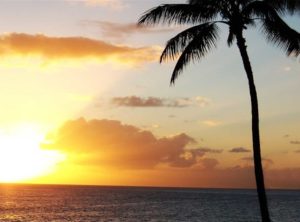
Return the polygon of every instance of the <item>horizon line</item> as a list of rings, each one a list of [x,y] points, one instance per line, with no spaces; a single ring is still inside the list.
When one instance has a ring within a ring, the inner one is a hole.
[[[37,183],[15,182],[0,182],[0,187],[8,185],[9,186],[47,186],[68,187],[92,187],[113,188],[129,188],[135,189],[133,188],[154,189],[172,189],[177,190],[175,189],[196,190],[256,190],[256,188],[254,187],[248,187],[250,188],[242,187],[195,187],[189,186],[191,187],[177,186],[162,186],[140,185],[112,185],[90,184],[72,184],[44,183]],[[298,188],[292,188],[277,187],[273,188],[266,188],[266,190],[275,190],[300,191],[300,187]]]

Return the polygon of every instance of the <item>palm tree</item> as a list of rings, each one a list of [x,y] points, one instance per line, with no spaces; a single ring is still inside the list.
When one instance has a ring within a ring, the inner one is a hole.
[[[260,205],[260,209],[263,222],[269,222],[270,220],[265,189],[260,147],[258,103],[256,89],[254,82],[253,74],[247,50],[246,41],[244,37],[244,31],[249,27],[253,27],[260,23],[262,32],[268,41],[283,49],[288,56],[298,56],[300,53],[300,34],[291,28],[279,16],[287,12],[292,13],[300,8],[300,0],[188,0],[187,4],[162,4],[145,12],[138,21],[139,25],[175,24],[180,25],[192,25],[192,27],[188,28],[169,40],[160,57],[160,62],[165,61],[169,59],[177,61],[171,77],[171,85],[174,84],[179,74],[181,74],[185,66],[191,61],[199,60],[203,57],[215,46],[218,39],[218,24],[228,25],[229,31],[227,40],[228,46],[231,46],[235,40],[241,55],[244,67],[248,80],[251,100],[252,116],[252,131],[253,153],[254,165],[257,191]]]

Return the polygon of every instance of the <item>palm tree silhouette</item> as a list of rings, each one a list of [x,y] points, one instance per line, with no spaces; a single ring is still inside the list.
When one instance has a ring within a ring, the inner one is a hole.
[[[145,12],[138,21],[138,25],[175,24],[188,24],[193,26],[178,34],[167,42],[166,46],[161,55],[160,62],[170,59],[177,60],[175,67],[172,74],[170,84],[172,85],[188,63],[202,58],[215,46],[218,39],[218,24],[228,25],[229,31],[227,42],[230,47],[236,39],[244,67],[248,80],[251,100],[252,116],[252,131],[253,153],[257,192],[259,197],[260,209],[263,222],[269,222],[270,220],[265,189],[260,147],[259,124],[259,118],[257,94],[245,39],[243,33],[248,27],[254,26],[258,23],[261,25],[262,31],[268,41],[285,50],[286,54],[296,56],[300,55],[300,34],[291,28],[281,19],[280,15],[288,12],[292,13],[300,8],[300,0],[188,0],[187,4],[162,4]]]

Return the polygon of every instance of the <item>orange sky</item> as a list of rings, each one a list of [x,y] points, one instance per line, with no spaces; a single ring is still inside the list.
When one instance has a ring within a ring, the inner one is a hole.
[[[169,87],[169,80],[174,64],[170,63],[159,65],[158,61],[165,42],[183,28],[181,27],[136,28],[135,24],[139,16],[146,10],[162,2],[155,0],[145,2],[116,0],[111,1],[5,1],[0,11],[4,22],[0,23],[0,99],[2,106],[0,113],[0,182],[14,182],[78,184],[164,186],[213,187],[254,187],[252,163],[249,92],[246,79],[238,52],[235,46],[228,48],[226,44],[226,32],[222,33],[218,48],[199,63],[191,64],[179,78],[175,86]],[[248,46],[258,90],[261,119],[262,152],[267,186],[279,188],[300,188],[300,137],[299,133],[300,107],[296,102],[300,92],[299,59],[288,58],[278,49],[267,44],[256,30],[249,30],[247,34]],[[299,16],[286,19],[295,29],[300,30]]]

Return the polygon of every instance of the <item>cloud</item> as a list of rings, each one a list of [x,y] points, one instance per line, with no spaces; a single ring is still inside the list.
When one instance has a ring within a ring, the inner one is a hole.
[[[206,169],[214,169],[219,163],[219,161],[215,159],[211,158],[205,158],[201,160],[201,163],[205,170]]]
[[[198,148],[198,150],[204,153],[221,153],[224,151],[222,149],[218,149],[206,148]]]
[[[157,129],[161,127],[161,125],[157,124],[153,124],[149,125],[143,125],[141,128],[148,130],[146,129],[150,130],[153,129]]]
[[[233,149],[229,150],[229,152],[236,153],[241,153],[250,152],[252,151],[248,149],[243,147],[234,147],[236,148],[231,148]]]
[[[161,29],[154,28],[147,26],[139,26],[138,27],[136,23],[120,23],[105,21],[99,21],[87,20],[80,23],[83,25],[92,25],[97,27],[101,30],[103,37],[111,39],[112,38],[117,39],[121,39],[133,34],[142,33],[148,34],[153,33],[160,33],[174,31],[174,29],[172,28],[159,28]]]
[[[136,107],[159,107],[166,106],[165,102],[163,99],[154,97],[143,98],[135,96],[129,96],[125,97],[116,97],[112,98],[111,103],[117,106]]]
[[[77,59],[92,58],[97,59],[100,61],[117,61],[120,63],[138,63],[157,60],[160,50],[156,47],[146,47],[136,48],[125,46],[111,44],[103,41],[82,37],[51,37],[41,34],[34,35],[22,33],[12,33],[0,36],[0,56],[38,56],[48,60],[71,59]]]
[[[266,166],[264,167],[269,167],[269,166],[274,164],[273,160],[268,158],[262,158],[262,163]],[[246,161],[249,163],[251,164],[249,165],[253,165],[253,157],[245,157],[240,159]]]
[[[111,103],[116,106],[122,107],[164,107],[181,108],[195,105],[199,105],[203,106],[208,105],[208,99],[201,96],[202,100],[199,99],[199,97],[193,98],[182,98],[170,99],[155,97],[148,97],[144,98],[136,96],[126,96],[124,97],[115,97],[111,99]]]
[[[289,144],[298,145],[300,144],[300,141],[296,140],[292,141],[289,142],[291,143]]]
[[[205,106],[209,105],[211,102],[211,100],[205,97],[200,96],[196,96],[198,97],[195,97],[196,104],[197,104],[202,107]]]
[[[201,122],[203,123],[201,124],[207,125],[205,126],[213,127],[221,125],[223,123],[221,121],[213,120],[206,120]]]
[[[83,3],[87,6],[91,6],[92,7],[98,6],[107,8],[115,10],[120,10],[124,8],[125,6],[124,2],[121,0],[79,0],[75,2],[78,3]],[[72,3],[74,3],[74,0],[63,0]]]
[[[227,167],[220,166],[217,159],[207,157],[208,153],[214,153],[216,149],[206,148],[190,148],[197,144],[194,139],[185,134],[167,137],[155,137],[150,131],[146,131],[131,125],[127,125],[115,120],[86,120],[82,118],[66,122],[61,128],[48,137],[48,143],[43,145],[43,149],[55,149],[67,153],[72,162],[67,164],[75,164],[82,169],[81,178],[80,182],[84,181],[86,175],[91,175],[94,182],[98,180],[97,184],[110,183],[115,180],[114,184],[166,186],[211,187],[217,187],[230,188],[234,187],[255,188],[255,180],[254,171],[252,163],[252,157],[246,157],[242,159],[250,164]],[[269,167],[264,168],[266,186],[269,188],[300,188],[300,168],[286,168],[276,169]],[[263,158],[264,164],[273,162],[272,160]],[[98,172],[103,172],[103,176],[109,174],[109,177],[104,177]],[[64,175],[61,171],[60,175]]]
[[[300,148],[299,150],[295,150],[295,153],[300,153]]]
[[[121,0],[83,0],[89,4],[94,5],[109,6],[107,7],[117,8],[121,7],[123,5]]]
[[[49,135],[48,140],[53,142],[43,145],[43,149],[54,149],[66,152],[78,158],[77,163],[82,164],[111,167],[115,168],[144,169],[152,168],[159,165],[172,167],[183,168],[195,166],[200,163],[201,159],[208,152],[220,152],[212,149],[194,148],[190,148],[191,145],[196,144],[195,140],[189,136],[183,133],[175,136],[157,138],[149,131],[141,129],[131,125],[125,125],[118,121],[112,120],[93,120],[87,121],[82,118],[66,122],[56,133]]]

